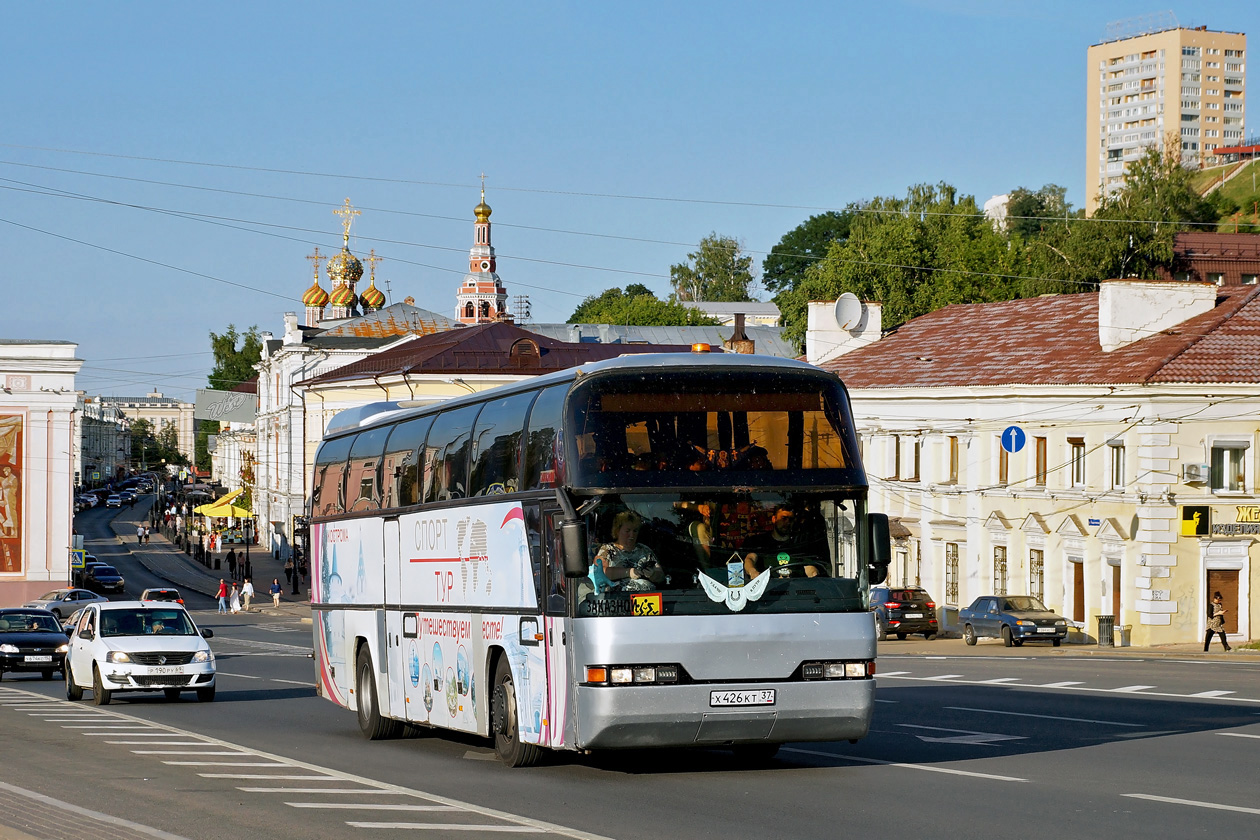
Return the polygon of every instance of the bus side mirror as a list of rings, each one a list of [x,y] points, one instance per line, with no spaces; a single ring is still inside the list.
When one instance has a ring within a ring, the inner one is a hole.
[[[565,576],[571,578],[585,577],[589,570],[589,562],[587,554],[587,532],[586,523],[579,519],[561,521],[559,527],[562,549]]]
[[[886,580],[891,559],[891,552],[889,530],[889,521],[886,514],[873,513],[868,515],[869,530],[871,550],[871,559],[868,570],[869,585],[876,585]]]

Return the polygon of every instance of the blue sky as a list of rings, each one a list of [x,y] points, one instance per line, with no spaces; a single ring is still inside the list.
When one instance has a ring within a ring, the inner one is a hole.
[[[1108,22],[1165,11],[1143,3],[892,0],[882,3],[217,3],[16,4],[6,8],[5,86],[0,96],[0,246],[5,256],[0,337],[76,341],[85,364],[78,385],[94,394],[164,393],[190,399],[210,369],[209,332],[253,325],[277,333],[313,278],[306,254],[340,248],[341,225],[332,212],[347,196],[360,210],[350,247],[360,258],[377,249],[377,286],[449,316],[467,260],[480,173],[485,172],[499,272],[510,295],[527,294],[537,321],[565,321],[584,296],[637,281],[667,295],[669,269],[710,232],[737,237],[759,262],[782,235],[814,213],[878,195],[902,195],[912,183],[945,181],[981,201],[1019,186],[1064,185],[1074,206],[1084,204],[1085,49],[1104,39]],[[1260,4],[1193,2],[1171,8],[1180,24],[1260,34]]]

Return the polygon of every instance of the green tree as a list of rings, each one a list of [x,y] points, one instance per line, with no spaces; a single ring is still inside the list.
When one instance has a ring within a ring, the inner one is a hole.
[[[171,464],[184,465],[188,463],[188,456],[179,450],[178,430],[175,424],[165,420],[157,435],[159,458]]]
[[[714,325],[720,322],[695,309],[686,307],[676,301],[659,299],[647,288],[639,284],[632,284],[624,290],[612,287],[599,295],[586,298],[568,319],[568,323],[599,323],[642,326],[675,326]]]
[[[1013,236],[1019,236],[1027,239],[1039,235],[1050,227],[1069,217],[1071,210],[1070,205],[1066,200],[1066,188],[1053,184],[1047,184],[1035,192],[1021,186],[1010,193],[1007,206],[1007,230]]]
[[[752,269],[753,258],[743,252],[737,240],[732,237],[720,236],[715,232],[701,240],[697,251],[687,255],[688,262],[671,266],[670,273],[674,298],[679,301],[751,301],[750,288],[754,280]]]
[[[762,284],[772,294],[792,289],[802,280],[807,269],[825,257],[832,243],[847,241],[851,224],[857,212],[857,205],[851,204],[843,211],[830,211],[812,216],[784,235],[762,262]]]

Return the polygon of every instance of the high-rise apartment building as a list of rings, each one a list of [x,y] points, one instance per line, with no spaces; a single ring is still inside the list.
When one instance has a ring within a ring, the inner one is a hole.
[[[1123,184],[1126,168],[1150,146],[1179,141],[1183,164],[1193,166],[1215,163],[1215,149],[1238,145],[1244,137],[1245,73],[1246,34],[1181,27],[1169,16],[1118,23],[1108,27],[1114,38],[1087,48],[1086,211],[1092,215],[1102,194],[1111,195]]]

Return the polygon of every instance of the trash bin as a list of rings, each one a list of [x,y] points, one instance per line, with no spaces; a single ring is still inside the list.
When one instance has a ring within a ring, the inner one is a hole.
[[[1118,639],[1117,645],[1121,647],[1126,647],[1131,646],[1131,635],[1132,625],[1125,625],[1121,626],[1116,626],[1115,628]]]
[[[1115,619],[1114,615],[1100,615],[1097,617],[1098,625],[1098,632],[1097,637],[1099,646],[1105,646],[1114,647],[1115,643],[1114,639]]]

